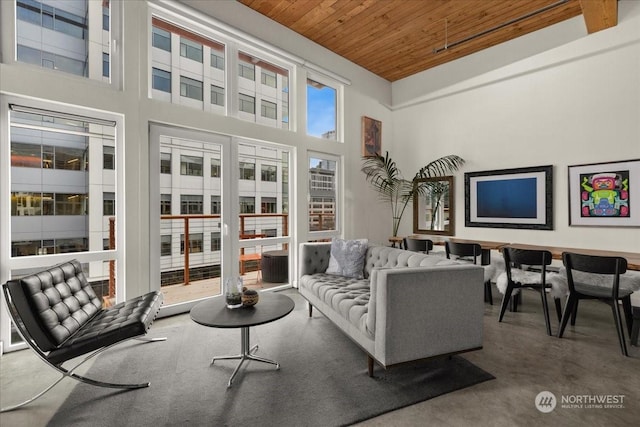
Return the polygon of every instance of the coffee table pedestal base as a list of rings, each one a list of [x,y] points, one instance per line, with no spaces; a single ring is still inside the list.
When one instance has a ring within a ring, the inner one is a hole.
[[[280,369],[280,364],[275,361],[257,356],[254,353],[259,349],[257,344],[250,348],[250,340],[249,327],[241,327],[241,354],[235,355],[213,357],[211,363],[212,365],[217,360],[226,360],[239,359],[240,361],[233,372],[228,382],[228,387],[231,387],[233,380],[241,367],[246,360],[250,360],[275,365],[276,369]]]

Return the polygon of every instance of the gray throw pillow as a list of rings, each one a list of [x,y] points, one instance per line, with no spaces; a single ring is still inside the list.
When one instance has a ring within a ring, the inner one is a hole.
[[[325,273],[329,274],[338,275],[351,278],[362,279],[366,252],[368,247],[368,239],[348,240],[332,238],[329,265]]]

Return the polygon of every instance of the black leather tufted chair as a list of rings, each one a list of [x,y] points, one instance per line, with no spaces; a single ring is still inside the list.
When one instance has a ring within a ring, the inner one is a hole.
[[[61,373],[62,377],[34,397],[19,404],[4,408],[0,412],[16,409],[37,399],[66,377],[97,386],[128,389],[147,387],[150,383],[134,384],[117,384],[98,381],[74,373],[75,369],[89,359],[110,347],[123,341],[144,336],[161,308],[162,295],[158,290],[107,308],[102,308],[102,303],[88,282],[78,261],[73,260],[55,266],[41,272],[8,282],[2,287],[12,320],[24,340],[38,355],[43,361]],[[67,361],[85,354],[90,354],[71,369],[61,366]],[[165,340],[161,338],[146,341]]]

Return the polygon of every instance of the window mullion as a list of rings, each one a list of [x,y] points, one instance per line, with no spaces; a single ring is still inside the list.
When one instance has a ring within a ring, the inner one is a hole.
[[[238,49],[236,44],[232,42],[228,42],[226,45],[226,50],[225,54],[226,60],[226,68],[225,72],[226,78],[226,90],[225,94],[226,98],[227,112],[227,116],[237,117],[239,109],[239,83],[238,81],[239,77],[238,72],[239,66],[238,53]]]

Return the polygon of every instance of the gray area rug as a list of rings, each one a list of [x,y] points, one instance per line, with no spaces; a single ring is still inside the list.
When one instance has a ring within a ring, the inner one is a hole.
[[[375,379],[367,376],[366,355],[318,311],[309,319],[306,305],[295,291],[286,291],[297,302],[294,311],[284,318],[272,323],[251,328],[251,344],[259,344],[258,355],[278,361],[281,365],[280,371],[271,365],[253,362],[245,363],[236,377],[231,388],[227,388],[227,382],[238,361],[219,361],[210,366],[211,356],[238,353],[240,346],[240,330],[209,328],[196,324],[186,317],[183,324],[151,328],[149,337],[167,336],[168,341],[156,343],[126,342],[100,355],[87,375],[98,380],[118,382],[152,382],[149,388],[127,391],[101,388],[79,383],[51,420],[48,426],[176,426],[180,425],[217,426],[257,425],[262,426],[330,426],[347,425],[485,381],[495,377],[460,357],[446,358],[384,370],[376,366]]]

